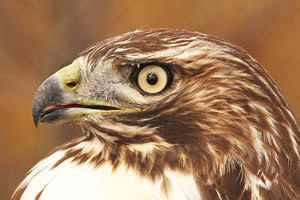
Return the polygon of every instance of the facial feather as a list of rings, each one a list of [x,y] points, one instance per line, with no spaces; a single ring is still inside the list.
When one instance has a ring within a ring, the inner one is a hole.
[[[109,163],[114,171],[122,166],[135,171],[139,176],[148,178],[154,182],[160,180],[166,195],[168,191],[168,180],[173,178],[166,176],[166,170],[191,175],[203,199],[236,199],[240,198],[263,199],[282,197],[297,198],[299,194],[299,146],[299,131],[296,120],[277,86],[260,64],[244,50],[218,38],[195,32],[164,29],[156,30],[139,30],[121,35],[101,42],[85,50],[74,62],[81,66],[81,84],[77,91],[77,95],[106,101],[113,105],[123,108],[139,108],[138,112],[97,113],[84,116],[79,124],[88,136],[86,141],[61,147],[65,155],[55,163],[55,167],[70,159],[79,165],[89,164],[96,169]],[[172,75],[172,81],[169,87],[155,95],[142,92],[132,77],[137,69],[150,64],[166,66]]]
[[[191,32],[176,32],[165,30],[157,31],[138,31],[119,36],[117,40],[109,41],[110,46],[95,46],[82,54],[87,60],[92,71],[96,72],[103,61],[117,58],[118,62],[125,63],[140,63],[156,61],[173,65],[175,79],[171,89],[153,98],[145,95],[139,96],[144,102],[135,99],[131,102],[141,104],[142,112],[108,117],[112,124],[117,123],[126,124],[130,126],[155,128],[154,134],[172,145],[181,146],[192,151],[198,151],[199,162],[190,164],[192,168],[204,168],[206,173],[214,175],[213,171],[225,171],[221,168],[227,161],[224,157],[231,156],[243,162],[245,172],[257,174],[258,166],[263,166],[262,171],[269,180],[276,180],[282,173],[283,168],[292,155],[293,159],[299,160],[299,154],[295,134],[299,134],[296,121],[275,83],[257,62],[243,50],[224,41],[216,38]],[[176,151],[181,151],[184,156],[190,158],[189,152],[178,148]],[[141,38],[150,45],[142,45],[138,42]],[[143,135],[144,131],[139,132],[137,127],[134,135]],[[98,61],[96,55],[100,56],[102,61]],[[290,144],[285,151],[287,140]],[[208,161],[213,163],[206,167]],[[102,49],[110,48],[109,52]],[[115,62],[113,67],[119,67]],[[131,98],[129,94],[126,98]]]

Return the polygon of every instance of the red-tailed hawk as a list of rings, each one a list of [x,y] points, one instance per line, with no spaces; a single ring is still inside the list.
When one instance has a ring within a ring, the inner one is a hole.
[[[189,200],[226,199],[300,199],[299,152],[299,130],[294,116],[275,83],[259,64],[245,51],[220,39],[195,32],[179,30],[158,29],[156,30],[139,30],[121,35],[98,43],[85,51],[70,65],[60,70],[44,81],[37,91],[33,101],[33,116],[36,126],[40,122],[73,122],[81,126],[86,136],[76,139],[56,148],[54,152],[42,160],[32,169],[13,195],[12,199],[32,200],[37,199],[46,200],[73,199],[105,200],[136,199],[142,200],[153,199]]]

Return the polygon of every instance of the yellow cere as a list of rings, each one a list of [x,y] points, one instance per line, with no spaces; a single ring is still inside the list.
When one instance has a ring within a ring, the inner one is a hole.
[[[58,74],[63,88],[69,91],[74,91],[77,87],[78,82],[79,84],[80,78],[80,68],[79,64],[75,63],[73,63],[61,69],[57,72]],[[70,84],[74,84],[74,87],[71,87],[67,85]]]

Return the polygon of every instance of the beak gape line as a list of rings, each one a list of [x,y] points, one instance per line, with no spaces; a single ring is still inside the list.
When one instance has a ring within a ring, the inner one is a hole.
[[[113,112],[122,111],[120,107],[113,106],[104,101],[100,100],[92,100],[81,97],[76,93],[77,84],[75,87],[70,87],[67,85],[71,82],[77,82],[80,77],[78,68],[79,68],[77,64],[72,64],[60,70],[54,74],[44,81],[38,89],[34,97],[33,102],[32,111],[34,124],[37,128],[39,122],[45,122],[49,123],[69,121],[74,121],[79,120],[82,115],[91,114],[101,112]]]
[[[62,118],[62,110],[57,110],[48,114],[43,114],[44,109],[49,106],[58,105],[64,104],[63,99],[66,99],[63,95],[65,92],[62,88],[59,81],[58,76],[58,74],[55,74],[46,79],[38,89],[34,97],[33,102],[32,110],[33,118],[35,126],[38,126],[39,121],[40,122],[50,122],[54,121],[59,120]],[[70,94],[69,97],[70,102],[71,100],[75,101],[75,98],[72,99]]]

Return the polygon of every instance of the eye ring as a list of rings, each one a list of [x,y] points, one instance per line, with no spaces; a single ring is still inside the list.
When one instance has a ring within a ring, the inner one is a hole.
[[[145,93],[150,94],[156,94],[161,92],[167,88],[170,84],[172,80],[172,77],[170,72],[168,68],[166,67],[154,64],[149,64],[141,67],[139,69],[136,74],[136,76],[135,81],[140,90],[141,90]]]

